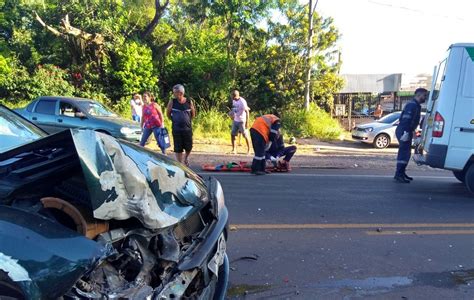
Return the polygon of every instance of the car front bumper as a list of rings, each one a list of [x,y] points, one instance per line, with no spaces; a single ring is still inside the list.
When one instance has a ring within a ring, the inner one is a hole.
[[[352,133],[352,138],[356,140],[358,140],[365,143],[373,143],[374,139],[375,136],[374,136],[373,132],[369,132],[353,130]]]

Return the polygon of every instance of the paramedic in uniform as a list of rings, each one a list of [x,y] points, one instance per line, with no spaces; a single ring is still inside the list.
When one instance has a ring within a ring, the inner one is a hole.
[[[269,150],[271,146],[273,141],[275,141],[279,133],[280,125],[280,120],[278,116],[274,114],[263,115],[257,118],[250,129],[250,134],[255,155],[252,162],[251,173],[257,175],[266,175],[265,168],[266,161],[265,158],[265,152]]]
[[[406,168],[410,159],[411,153],[411,146],[414,133],[418,126],[419,126],[421,114],[421,104],[425,102],[428,94],[427,90],[423,88],[418,88],[415,92],[414,98],[406,104],[400,116],[399,123],[396,129],[396,136],[399,142],[399,148],[397,158],[396,172],[394,178],[396,182],[403,183],[408,183],[414,179],[406,175]]]

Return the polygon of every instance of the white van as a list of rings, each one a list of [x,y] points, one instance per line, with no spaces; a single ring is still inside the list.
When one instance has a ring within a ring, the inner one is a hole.
[[[421,143],[418,150],[419,154],[414,156],[415,161],[420,164],[426,164],[432,167],[452,170],[456,178],[465,183],[470,191],[474,194],[474,43],[470,44],[455,44],[450,47],[445,59],[435,69],[430,95],[428,100],[426,117],[423,126],[423,134]]]

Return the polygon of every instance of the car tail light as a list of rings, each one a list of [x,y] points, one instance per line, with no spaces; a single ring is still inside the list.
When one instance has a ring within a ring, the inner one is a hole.
[[[444,119],[439,112],[436,112],[434,119],[433,127],[432,136],[435,137],[439,138],[443,136],[444,129],[444,125],[445,123]]]

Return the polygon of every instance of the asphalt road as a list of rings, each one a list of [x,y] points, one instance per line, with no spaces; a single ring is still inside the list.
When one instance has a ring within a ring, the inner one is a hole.
[[[413,173],[415,181],[405,186],[392,182],[392,173],[387,171],[353,170],[297,170],[290,174],[275,174],[258,177],[247,174],[217,173],[213,174],[222,182],[230,215],[231,230],[228,243],[228,250],[231,266],[229,298],[238,299],[474,299],[474,197],[448,172],[427,172]]]

